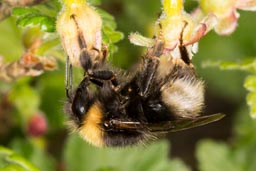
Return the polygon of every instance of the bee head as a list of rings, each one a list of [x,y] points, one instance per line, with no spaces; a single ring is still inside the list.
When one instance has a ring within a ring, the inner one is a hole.
[[[96,146],[104,146],[103,137],[103,133],[101,128],[102,116],[103,118],[102,108],[100,102],[97,101],[97,97],[95,96],[94,92],[89,86],[90,83],[89,78],[85,77],[81,82],[78,87],[70,97],[65,107],[66,111],[70,116],[70,122],[67,124],[71,127],[70,128],[77,132],[84,139],[91,144],[95,145]]]
[[[91,106],[94,102],[94,99],[92,94],[88,87],[89,83],[88,78],[85,77],[81,82],[78,87],[75,91],[74,96],[70,98],[69,102],[69,106],[66,107],[69,108],[71,115],[72,118],[78,126],[81,126],[83,119],[87,113]]]

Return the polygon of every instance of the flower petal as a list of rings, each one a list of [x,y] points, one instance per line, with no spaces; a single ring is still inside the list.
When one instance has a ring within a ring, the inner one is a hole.
[[[216,25],[215,30],[218,34],[223,35],[228,35],[232,33],[235,29],[237,25],[237,21],[239,17],[239,13],[238,13],[234,10],[232,10],[230,14],[227,16],[220,18],[219,17],[219,22],[217,26]]]
[[[256,11],[256,0],[237,0],[236,7],[236,8],[244,10]]]
[[[195,30],[195,31],[192,36],[190,40],[186,42],[185,40],[184,44],[185,46],[191,44],[192,44],[198,41],[205,35],[207,28],[206,24],[200,23],[199,25]]]
[[[148,48],[153,46],[155,42],[155,40],[150,38],[145,37],[138,33],[132,33],[129,35],[129,39],[131,43],[135,45],[144,47],[148,47]]]
[[[98,55],[98,51],[93,50],[96,49],[101,50],[102,40],[101,30],[102,26],[102,20],[99,14],[90,6],[86,4],[84,0],[80,0],[68,1],[68,0],[64,2],[65,6],[60,13],[57,19],[56,28],[61,38],[62,43],[63,47],[70,59],[71,64],[76,66],[80,66],[80,62],[79,57],[83,48],[85,48],[90,53],[92,58]]]

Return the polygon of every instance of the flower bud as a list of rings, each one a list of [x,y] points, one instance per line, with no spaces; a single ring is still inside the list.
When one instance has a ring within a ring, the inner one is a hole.
[[[255,11],[256,9],[256,0],[224,0],[226,1],[220,0],[199,0],[200,6],[203,13],[206,14],[212,13],[217,16],[218,20],[218,24],[216,25],[215,30],[218,34],[222,35],[226,35],[230,34],[236,29],[238,21],[239,15],[239,14],[236,9],[248,10]]]
[[[29,119],[27,129],[27,134],[31,136],[36,137],[44,135],[47,131],[48,127],[47,121],[44,115],[39,113],[38,113],[34,115]]]

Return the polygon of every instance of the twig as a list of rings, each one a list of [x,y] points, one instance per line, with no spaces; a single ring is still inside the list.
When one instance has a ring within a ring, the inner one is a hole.
[[[23,55],[16,61],[9,63],[5,64],[3,60],[3,57],[0,56],[0,80],[6,81],[9,82],[21,77],[26,76],[36,76],[40,75],[45,71],[49,70],[53,70],[57,68],[57,62],[55,58],[53,57],[43,57],[36,55],[36,49],[41,45],[41,41],[40,39],[36,39]]]
[[[25,6],[31,6],[41,3],[45,2],[47,0],[2,0],[0,3],[0,21],[4,19],[10,15],[12,10],[14,7]]]

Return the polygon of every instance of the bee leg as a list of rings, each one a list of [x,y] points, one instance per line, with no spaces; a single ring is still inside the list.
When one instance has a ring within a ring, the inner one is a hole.
[[[103,82],[99,80],[91,78],[90,77],[90,81],[94,84],[100,87],[104,86],[103,85]]]
[[[91,68],[92,68],[92,64],[91,57],[89,53],[86,49],[82,49],[80,56],[80,63],[86,73],[88,73]]]
[[[106,70],[97,70],[99,71],[95,70],[97,71],[89,71],[88,74],[91,78],[102,80],[110,80],[112,84],[112,85],[116,87],[118,84],[117,79],[116,81],[116,77],[112,71]]]
[[[106,58],[108,54],[108,50],[106,45],[102,44],[102,51],[101,51],[98,49],[94,47],[91,49],[97,51],[99,55],[97,56],[95,60],[96,60],[97,63],[101,63],[105,62]]]
[[[103,61],[105,61],[109,53],[107,46],[108,45],[103,44],[102,47],[102,55]]]
[[[72,89],[72,64],[69,63],[69,56],[67,56],[65,70],[65,84],[66,96],[69,100],[71,98],[70,96],[70,92]]]
[[[163,38],[162,27],[161,23],[158,24],[159,28],[159,35],[155,38],[156,40],[156,42],[154,46],[153,45],[153,49],[150,55],[150,56],[159,57],[163,54],[164,48],[164,43]]]
[[[138,83],[140,90],[140,95],[145,98],[148,98],[150,91],[151,93],[152,85],[155,84],[154,82],[156,75],[157,68],[159,64],[159,62],[158,58],[154,57],[153,58],[149,57],[149,58],[146,57],[144,61],[143,71],[140,74],[139,79],[139,83]]]

